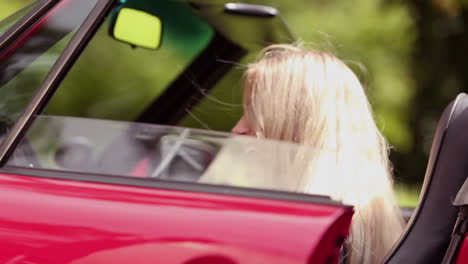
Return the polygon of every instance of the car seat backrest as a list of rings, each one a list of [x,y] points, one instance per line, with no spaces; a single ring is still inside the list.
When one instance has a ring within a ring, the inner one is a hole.
[[[468,95],[460,94],[445,110],[439,121],[433,141],[425,177],[418,206],[415,210],[402,236],[383,262],[390,264],[399,264],[403,263],[422,264],[441,263],[450,241],[458,210],[451,204],[468,175]]]

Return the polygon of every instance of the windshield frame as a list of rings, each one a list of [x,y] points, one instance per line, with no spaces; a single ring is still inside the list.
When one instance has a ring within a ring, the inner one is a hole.
[[[30,12],[41,4],[41,0],[33,0],[33,1],[26,5],[18,9],[12,13],[5,17],[0,21],[0,36],[1,36],[11,28],[15,26],[20,20],[28,16]]]
[[[49,72],[42,83],[35,92],[32,98],[18,119],[4,139],[0,146],[0,167],[3,167],[21,140],[34,119],[35,114],[41,112],[70,69],[84,50],[87,45],[93,37],[109,13],[118,2],[114,0],[99,0],[91,12],[80,27]],[[44,4],[45,6],[41,5],[43,14],[42,15],[46,14],[54,5],[60,1],[56,0],[45,0]],[[25,19],[30,23],[34,23],[34,19],[38,19],[38,15],[33,18],[25,16]],[[47,5],[55,3],[52,7]],[[8,39],[11,34],[6,34]],[[46,9],[46,5],[50,8]]]
[[[38,19],[39,19],[49,12],[60,0],[44,0],[39,3],[23,17],[16,23],[14,24],[1,35],[0,36],[0,50],[5,52],[0,52],[0,56],[7,52],[17,39],[21,37],[24,33],[34,25]]]

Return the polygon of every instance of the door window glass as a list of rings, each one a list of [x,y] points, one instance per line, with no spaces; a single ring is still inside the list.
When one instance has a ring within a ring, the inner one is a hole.
[[[53,116],[38,116],[28,133],[28,137],[21,143],[7,165],[32,168],[76,172],[84,172],[135,178],[203,183],[275,190],[304,192],[307,185],[306,180],[311,180],[314,171],[326,169],[332,176],[335,153],[316,149],[310,146],[276,141],[266,140],[211,131],[140,123],[84,118]]]

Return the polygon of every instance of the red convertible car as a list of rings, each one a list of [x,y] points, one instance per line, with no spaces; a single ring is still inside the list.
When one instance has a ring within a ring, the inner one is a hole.
[[[312,155],[314,150],[304,146],[237,136],[215,131],[229,128],[240,114],[233,109],[240,101],[240,89],[234,88],[239,82],[241,65],[267,44],[294,41],[293,36],[282,19],[278,10],[268,6],[226,0],[38,0],[0,23],[0,224],[0,263],[16,264],[69,263],[172,263],[176,264],[295,263],[347,263],[342,256],[342,245],[348,235],[353,209],[328,197],[294,192],[299,176],[294,163],[288,163],[288,157],[297,153]],[[404,233],[383,263],[468,263],[468,212],[468,183],[464,185],[468,170],[468,97],[461,93],[443,114],[435,135],[419,205],[414,210]],[[224,167],[214,166],[221,158],[229,160]]]

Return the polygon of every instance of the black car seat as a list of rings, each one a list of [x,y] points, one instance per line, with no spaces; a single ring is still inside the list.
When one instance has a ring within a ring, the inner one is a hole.
[[[404,264],[408,263],[415,264],[441,264],[450,241],[453,228],[456,221],[458,209],[451,204],[468,175],[468,94],[459,94],[455,100],[447,107],[439,121],[433,141],[425,177],[418,206],[415,210],[402,236],[383,262],[390,264]]]

